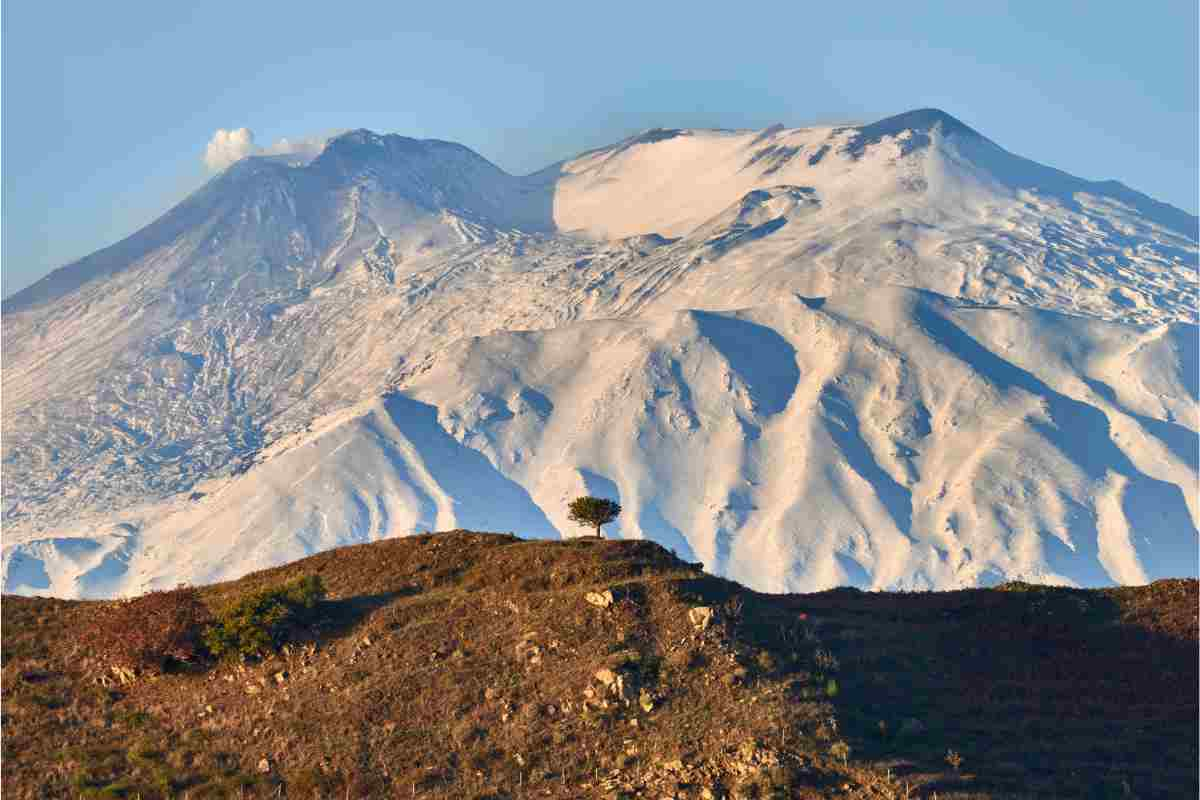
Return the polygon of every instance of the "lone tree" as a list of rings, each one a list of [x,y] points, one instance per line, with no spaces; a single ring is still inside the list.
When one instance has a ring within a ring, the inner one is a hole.
[[[613,500],[588,496],[575,498],[569,505],[569,519],[577,524],[593,526],[596,532],[596,538],[602,538],[601,526],[614,521],[621,512],[621,506]]]

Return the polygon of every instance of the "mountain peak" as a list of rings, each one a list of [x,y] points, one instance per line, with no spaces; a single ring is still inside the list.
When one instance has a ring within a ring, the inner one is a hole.
[[[329,140],[318,157],[318,160],[335,155],[353,155],[360,157],[380,154],[385,152],[391,140],[401,140],[414,143],[418,141],[395,135],[382,135],[364,128],[360,128],[343,133]]]
[[[329,139],[325,146],[328,147],[340,142],[357,144],[380,143],[384,140],[385,136],[365,128],[357,128],[340,134]]]
[[[420,139],[393,133],[381,134],[367,129],[361,128],[346,132],[330,139],[315,162],[360,162],[364,161],[406,159],[415,156],[427,157],[432,156],[447,157],[454,159],[465,159],[491,165],[480,155],[470,148],[459,143],[440,139]]]
[[[937,128],[944,137],[956,136],[984,139],[982,135],[951,115],[939,109],[924,108],[898,114],[858,128],[858,133],[846,144],[845,151],[854,158],[860,157],[868,145],[876,144],[887,138],[897,137],[906,132],[911,132],[910,136],[901,143],[902,152],[906,154],[927,146],[931,142],[930,133]]]
[[[902,130],[927,131],[939,126],[945,135],[964,133],[979,136],[980,134],[952,115],[940,109],[934,108],[920,108],[888,117],[864,127],[864,130],[871,128]]]

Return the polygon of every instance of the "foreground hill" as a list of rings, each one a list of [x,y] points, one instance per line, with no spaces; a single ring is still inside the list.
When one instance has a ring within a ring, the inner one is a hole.
[[[590,540],[549,542],[459,531],[344,548],[200,590],[212,609],[297,576],[319,575],[330,592],[306,628],[296,630],[286,650],[260,663],[201,663],[123,686],[80,640],[102,604],[5,596],[3,606],[4,790],[6,797],[421,797],[426,798],[609,797],[1133,797],[1196,796],[1197,582],[1161,581],[1142,587],[1082,590],[1016,584],[944,593],[884,594],[842,589],[807,595],[763,595],[704,573],[652,543]]]

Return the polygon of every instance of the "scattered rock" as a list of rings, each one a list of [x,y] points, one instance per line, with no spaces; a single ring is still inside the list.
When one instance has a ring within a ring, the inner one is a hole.
[[[251,683],[245,685],[245,693],[248,695],[255,695],[260,693],[261,689],[258,685]]]
[[[711,625],[715,618],[715,612],[713,608],[709,606],[698,606],[691,608],[688,612],[688,619],[696,630],[702,632],[706,630]]]
[[[113,665],[110,671],[115,675],[122,685],[128,685],[136,682],[137,676],[135,671],[124,667]]]
[[[612,590],[605,590],[602,592],[588,592],[585,596],[586,601],[590,604],[599,608],[608,608],[614,603],[614,596]]]
[[[595,679],[604,686],[608,693],[627,705],[631,704],[636,697],[636,690],[633,684],[633,677],[607,668],[603,668],[595,673]]]
[[[618,678],[617,674],[613,670],[605,668],[596,672],[594,677],[607,688],[610,688],[617,682]]]

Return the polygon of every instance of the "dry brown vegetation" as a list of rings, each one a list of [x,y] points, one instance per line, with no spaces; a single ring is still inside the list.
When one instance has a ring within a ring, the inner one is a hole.
[[[208,612],[194,588],[181,588],[171,591],[154,591],[124,602],[104,604],[94,608],[90,622],[79,634],[82,647],[127,681],[135,672],[147,670],[161,672],[174,662],[189,663],[195,661],[202,653],[200,634],[209,618]]]
[[[340,549],[198,591],[213,614],[244,597],[305,576],[319,576],[329,594],[280,652],[261,661],[168,660],[125,684],[88,632],[118,604],[3,598],[3,789],[6,797],[417,797],[421,798],[748,797],[1195,797],[1197,792],[1197,582],[1164,580],[1146,587],[1083,591],[1014,584],[995,589],[902,594],[839,590],[810,595],[766,596],[700,572],[652,543],[584,539],[549,543],[460,531]]]

